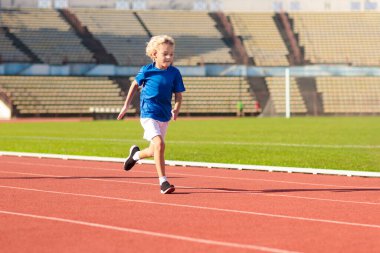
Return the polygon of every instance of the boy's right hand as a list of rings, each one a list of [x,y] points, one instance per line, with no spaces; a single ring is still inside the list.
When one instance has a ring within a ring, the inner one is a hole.
[[[127,111],[126,107],[123,107],[119,114],[117,118],[117,120],[121,120],[124,116]]]
[[[121,120],[123,118],[125,113],[124,112],[120,112],[117,118],[117,120]]]

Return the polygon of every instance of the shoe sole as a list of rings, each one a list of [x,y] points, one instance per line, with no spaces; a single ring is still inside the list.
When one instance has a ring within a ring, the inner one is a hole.
[[[171,187],[169,188],[165,191],[161,191],[162,194],[169,194],[174,192],[175,191],[175,187]]]

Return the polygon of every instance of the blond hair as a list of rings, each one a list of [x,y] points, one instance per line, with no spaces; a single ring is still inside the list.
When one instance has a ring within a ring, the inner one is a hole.
[[[173,38],[167,35],[160,35],[156,36],[153,36],[147,44],[146,51],[146,55],[152,59],[154,62],[154,57],[153,55],[154,53],[157,49],[159,45],[167,43],[173,46],[175,45],[175,42]]]

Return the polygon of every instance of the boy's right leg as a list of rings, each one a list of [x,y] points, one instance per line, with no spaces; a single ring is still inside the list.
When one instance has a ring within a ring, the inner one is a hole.
[[[131,150],[130,155],[127,160],[128,162],[128,159],[133,159],[134,155],[138,152],[138,155],[139,159],[149,158],[150,157],[154,157],[156,168],[160,183],[161,193],[166,194],[167,194],[171,193],[175,191],[175,187],[168,182],[166,178],[165,167],[165,158],[164,160],[165,145],[164,141],[160,135],[154,137],[151,142],[149,147],[140,151],[134,152],[132,152],[134,146],[131,147]],[[138,162],[134,159],[134,163]]]
[[[150,141],[150,146],[147,148],[137,153],[136,157],[138,156],[139,159],[142,159],[150,157],[154,157],[157,172],[159,179],[161,189],[161,193],[167,194],[172,192],[175,190],[174,186],[169,184],[166,177],[165,172],[165,157],[164,159],[165,145],[164,140],[168,126],[168,122],[160,122],[152,119],[146,118],[142,118],[140,121],[144,129],[144,139]]]
[[[145,149],[140,151],[139,147],[135,145],[131,146],[130,150],[129,155],[124,163],[124,170],[128,171],[131,170],[138,160],[150,157],[153,157],[154,151],[154,147],[152,143],[148,148]]]
[[[134,159],[135,154],[140,151],[139,147],[135,145],[132,145],[130,149],[129,155],[124,163],[124,170],[128,171],[136,164],[137,160]]]

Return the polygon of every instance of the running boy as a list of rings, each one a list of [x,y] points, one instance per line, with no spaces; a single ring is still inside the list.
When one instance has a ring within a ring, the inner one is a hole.
[[[164,156],[165,148],[165,137],[170,119],[176,120],[178,116],[182,100],[182,94],[185,90],[181,74],[178,69],[173,66],[175,44],[174,39],[166,35],[153,36],[148,43],[146,49],[146,55],[152,59],[153,63],[143,66],[136,76],[129,89],[126,100],[122,109],[117,118],[120,121],[127,111],[135,93],[141,86],[140,105],[140,121],[144,131],[144,139],[150,141],[149,147],[140,151],[139,146],[133,145],[130,149],[130,153],[124,164],[124,169],[127,171],[131,169],[138,160],[150,157],[154,157],[155,164],[159,179],[161,193],[168,194],[175,191],[175,187],[168,182],[165,173],[165,160]],[[174,108],[172,108],[171,101],[173,93],[175,98]]]

